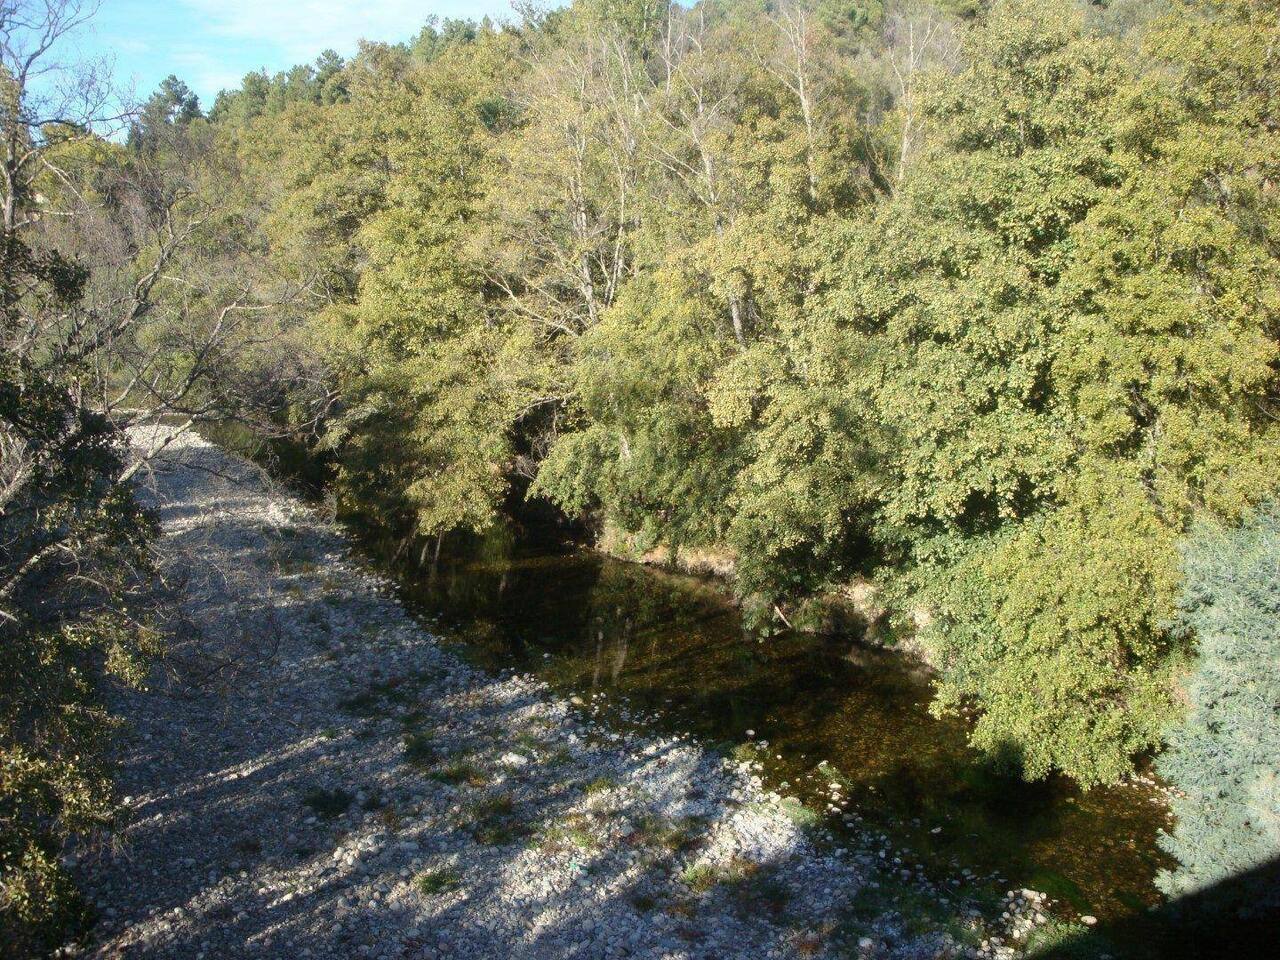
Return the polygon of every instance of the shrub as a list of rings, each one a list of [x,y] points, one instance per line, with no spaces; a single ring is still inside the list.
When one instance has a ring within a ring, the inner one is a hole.
[[[1197,638],[1199,661],[1184,685],[1189,708],[1185,721],[1169,736],[1168,748],[1158,762],[1158,772],[1184,794],[1172,802],[1177,825],[1160,843],[1181,865],[1159,875],[1159,885],[1169,896],[1183,896],[1231,880],[1233,906],[1259,910],[1280,907],[1280,892],[1262,879],[1251,882],[1241,877],[1280,856],[1280,671],[1275,668],[1280,659],[1280,508],[1271,505],[1238,529],[1220,529],[1203,525],[1194,531],[1184,550],[1186,581],[1176,618],[1179,625]]]
[[[83,299],[89,274],[81,267],[48,248],[28,248],[15,232],[0,233],[0,953],[7,957],[41,956],[60,944],[85,915],[58,857],[68,838],[90,836],[111,826],[113,807],[109,749],[116,721],[107,710],[102,688],[110,681],[141,687],[161,639],[149,620],[149,543],[155,532],[154,518],[135,501],[128,479],[126,440],[104,414],[88,407],[92,393],[79,378],[82,364],[63,361],[75,343],[49,344],[33,335],[37,331],[76,327],[89,310]],[[18,139],[5,115],[9,99],[0,116],[6,136]],[[30,356],[15,347],[32,343]]]

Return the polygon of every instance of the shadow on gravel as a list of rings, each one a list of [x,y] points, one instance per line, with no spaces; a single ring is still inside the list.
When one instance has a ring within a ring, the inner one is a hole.
[[[813,928],[805,892],[775,876],[792,851],[780,843],[727,869],[682,872],[729,809],[698,786],[719,780],[720,757],[671,744],[644,752],[597,733],[582,733],[581,751],[564,740],[561,719],[541,728],[531,722],[548,715],[542,694],[452,663],[452,656],[420,641],[419,628],[390,600],[332,573],[349,572],[324,558],[343,549],[340,539],[304,516],[264,509],[258,474],[248,469],[228,480],[224,454],[198,446],[182,454],[199,468],[157,474],[154,497],[165,529],[166,576],[184,589],[170,656],[150,694],[122,694],[117,708],[132,724],[120,780],[132,820],[123,848],[84,863],[86,888],[107,910],[90,956],[121,957],[547,958],[620,956],[704,958],[816,949],[832,930]],[[661,818],[641,817],[642,801],[618,801],[620,784],[662,790]],[[502,763],[514,751],[528,762]]]
[[[752,877],[708,879],[713,888],[695,893],[674,882],[659,898],[626,874],[628,862],[602,850],[576,849],[570,858],[580,866],[579,880],[564,876],[551,891],[516,895],[508,880],[516,874],[527,884],[529,847],[525,841],[488,847],[467,838],[480,824],[465,808],[519,785],[458,789],[446,811],[453,829],[420,829],[414,825],[415,810],[405,808],[399,830],[380,825],[400,794],[414,792],[423,778],[406,769],[388,766],[382,750],[362,745],[358,736],[336,743],[338,760],[303,740],[268,753],[235,752],[236,763],[252,762],[255,771],[233,781],[216,780],[165,798],[164,806],[192,810],[189,819],[142,808],[143,822],[131,838],[130,856],[134,870],[191,852],[193,839],[215,840],[215,849],[193,859],[186,883],[173,884],[148,905],[152,914],[182,907],[186,920],[166,937],[128,950],[128,956],[200,957],[205,956],[572,957],[603,957],[599,926],[605,912],[641,934],[621,944],[637,956],[723,957],[729,944],[701,945],[713,931],[702,915],[704,902],[731,896],[746,920],[763,913],[778,921],[778,945],[809,931],[802,925],[790,930],[784,919],[785,898],[762,885],[778,865],[769,859],[753,867]],[[309,816],[300,799],[316,779],[370,795],[381,793],[377,848],[396,851],[405,842],[419,846],[426,868],[444,862],[483,869],[457,890],[434,896],[415,892],[390,900],[378,890],[384,880],[401,879],[395,866],[412,858],[395,856],[364,874],[362,862],[334,863],[331,853],[362,829],[347,815],[302,831],[289,823]],[[512,807],[510,830],[518,833],[562,826],[569,807],[578,805],[587,782],[578,781],[542,791]],[[695,851],[701,838],[692,836],[686,849],[654,852],[649,873],[671,876],[681,858]],[[692,808],[710,821],[725,813],[721,806],[690,797],[670,812],[676,820]],[[306,890],[291,897],[258,892],[293,873],[305,876]],[[680,772],[691,784],[716,771],[707,757]],[[190,771],[213,780],[225,767],[225,760]],[[660,915],[670,918],[656,937],[645,933]],[[162,813],[161,823],[151,828],[146,818]],[[645,760],[660,763],[666,750]],[[498,931],[485,926],[498,919]]]

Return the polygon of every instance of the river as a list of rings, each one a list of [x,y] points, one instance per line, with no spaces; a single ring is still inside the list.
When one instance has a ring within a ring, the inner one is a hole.
[[[435,564],[430,544],[412,543],[366,524],[349,524],[372,564],[394,579],[407,606],[480,667],[531,672],[613,724],[685,734],[761,765],[763,779],[781,792],[798,796],[853,842],[869,843],[903,859],[902,868],[998,893],[1025,886],[1049,894],[1060,912],[1122,923],[1133,918],[1141,940],[1152,932],[1141,916],[1162,898],[1153,884],[1157,870],[1173,863],[1157,846],[1158,831],[1171,823],[1162,794],[1146,779],[1084,791],[1060,776],[1032,784],[996,768],[967,744],[967,721],[930,715],[931,684],[927,670],[906,655],[840,638],[788,631],[761,638],[747,630],[722,584],[668,570],[615,560],[580,545],[581,537],[537,507],[493,527],[485,537],[453,537]],[[313,496],[321,486],[324,470],[288,445],[267,458],[274,470]],[[206,430],[214,440],[261,459],[262,449],[237,427]],[[829,810],[837,782],[840,811]]]
[[[1159,792],[1143,781],[1084,792],[1061,777],[1033,784],[998,771],[967,745],[965,721],[930,716],[930,680],[924,668],[899,653],[860,646],[849,640],[788,631],[761,639],[749,633],[719,583],[611,559],[569,542],[551,526],[528,530],[513,522],[452,550],[447,548],[433,571],[429,552],[366,541],[379,567],[395,576],[405,602],[482,667],[533,672],[619,726],[637,724],[690,734],[731,754],[759,759],[767,783],[801,798],[854,838],[880,832],[891,840],[905,867],[998,889],[1027,887],[1046,892],[1068,912],[1120,920],[1160,901],[1152,878],[1166,861],[1155,840],[1168,815]],[[833,795],[845,800],[839,814],[828,811]]]

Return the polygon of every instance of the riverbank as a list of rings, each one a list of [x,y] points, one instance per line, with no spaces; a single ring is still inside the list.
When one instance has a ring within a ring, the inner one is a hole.
[[[616,734],[527,676],[489,674],[468,666],[403,611],[381,580],[352,559],[342,534],[251,466],[195,437],[183,437],[157,471],[148,492],[165,531],[160,548],[182,629],[148,692],[123,697],[116,707],[130,721],[120,778],[130,824],[119,848],[83,857],[77,872],[102,916],[84,953],[94,957],[571,957],[1008,956],[1014,928],[1025,931],[1042,915],[1036,896],[996,928],[968,913],[963,894],[895,880],[874,855],[825,844],[803,808],[764,789],[749,768],[681,739]]]

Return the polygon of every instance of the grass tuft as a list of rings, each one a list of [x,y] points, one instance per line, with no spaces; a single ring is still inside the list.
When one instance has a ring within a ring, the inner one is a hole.
[[[540,752],[545,746],[544,741],[534,734],[527,732],[522,732],[516,736],[514,742],[515,746],[536,754]]]
[[[461,885],[462,879],[461,874],[450,868],[441,867],[426,870],[418,874],[413,881],[413,885],[418,892],[426,896],[435,896],[456,888]]]
[[[313,788],[303,795],[302,802],[318,816],[327,819],[332,819],[344,814],[354,800],[353,795],[342,789],[329,790],[321,788]]]
[[[588,783],[584,788],[585,795],[589,797],[607,792],[615,789],[618,785],[616,781],[609,777],[603,776],[595,779]]]
[[[404,754],[406,761],[412,764],[423,766],[433,764],[440,758],[434,741],[429,735],[418,733],[405,734],[404,741]]]
[[[635,842],[659,848],[673,854],[687,851],[695,848],[705,829],[705,821],[698,817],[669,818],[658,814],[649,813],[642,816],[636,821]]]
[[[748,741],[734,746],[730,752],[731,759],[739,763],[751,763],[759,760],[763,754],[763,750],[754,742]]]
[[[528,836],[531,831],[529,825],[519,818],[515,811],[514,799],[508,794],[494,794],[483,798],[468,808],[466,828],[477,842],[488,845],[504,845]]]
[[[592,819],[588,815],[574,813],[566,816],[563,821],[547,826],[538,838],[537,845],[540,849],[553,852],[569,852],[593,849],[600,844]]]
[[[1056,960],[1100,960],[1104,957],[1114,955],[1115,947],[1083,925],[1075,922],[1053,919],[1047,923],[1035,929],[1028,938],[1024,947],[1025,955],[1030,958],[1052,958]]]
[[[481,787],[487,784],[488,776],[482,769],[470,761],[460,760],[449,763],[444,767],[429,771],[428,777],[437,781],[455,785],[464,784],[474,787]]]
[[[810,831],[815,830],[822,825],[822,817],[818,812],[803,804],[800,800],[792,798],[784,798],[779,805],[782,813],[794,824],[803,830]]]
[[[681,881],[694,893],[699,894],[706,893],[720,883],[721,879],[720,873],[717,868],[707,864],[695,864],[688,867],[681,873]]]
[[[752,861],[735,857],[724,864],[698,864],[687,867],[680,878],[693,893],[704,893],[722,884],[740,887],[750,881],[759,872],[759,865]]]

